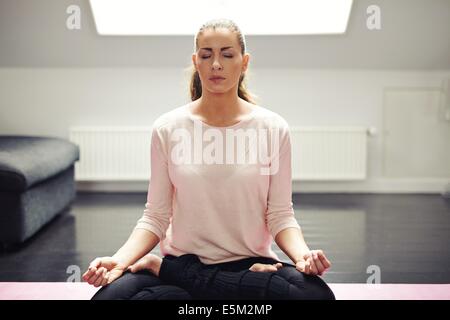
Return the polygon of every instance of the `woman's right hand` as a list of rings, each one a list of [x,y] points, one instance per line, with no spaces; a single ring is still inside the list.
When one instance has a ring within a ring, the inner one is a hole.
[[[98,257],[91,262],[87,271],[82,276],[83,280],[96,287],[103,286],[107,285],[119,278],[124,272],[128,267],[120,263],[115,258],[111,257]]]

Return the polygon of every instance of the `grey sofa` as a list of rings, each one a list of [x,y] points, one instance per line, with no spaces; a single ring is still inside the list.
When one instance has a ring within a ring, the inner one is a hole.
[[[28,239],[53,218],[71,204],[75,197],[76,193],[74,178],[74,164],[79,158],[79,150],[78,146],[64,139],[51,137],[15,136],[0,136],[0,244],[5,247],[21,243]]]

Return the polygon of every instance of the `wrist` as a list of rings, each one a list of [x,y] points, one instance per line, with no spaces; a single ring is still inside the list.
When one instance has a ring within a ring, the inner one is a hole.
[[[125,269],[131,264],[129,263],[127,263],[124,259],[119,256],[113,255],[112,258],[116,263],[116,266],[120,268]]]
[[[161,262],[155,261],[151,266],[151,272],[155,274],[157,276],[159,276],[161,266]]]
[[[310,251],[310,249],[306,247],[299,251],[298,254],[296,254],[292,260],[294,263],[295,264],[300,261],[305,259],[305,255],[309,255]]]

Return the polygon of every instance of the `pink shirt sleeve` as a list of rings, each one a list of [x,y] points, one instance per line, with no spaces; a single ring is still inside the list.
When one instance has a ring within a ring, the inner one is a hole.
[[[137,223],[136,228],[140,228],[152,232],[159,237],[160,240],[164,239],[172,214],[172,208],[173,186],[168,173],[168,160],[166,151],[164,150],[161,137],[157,127],[153,127],[151,141],[151,174],[147,196],[147,200],[142,218]]]
[[[268,195],[266,219],[269,230],[273,238],[281,231],[287,228],[292,227],[300,229],[300,227],[295,217],[293,208],[292,195],[291,150],[291,145],[289,128],[286,122],[285,126],[281,127],[279,133],[279,152],[274,154],[278,157],[278,169],[275,173],[270,175],[270,182]],[[273,159],[271,164],[273,166]]]

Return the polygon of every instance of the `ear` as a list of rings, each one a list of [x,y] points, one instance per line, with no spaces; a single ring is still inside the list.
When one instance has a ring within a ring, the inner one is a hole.
[[[243,57],[243,61],[242,72],[245,72],[247,70],[250,58],[250,54],[249,53],[245,53]]]
[[[196,57],[197,58],[195,53],[192,54],[192,59],[193,65],[195,68],[195,70],[197,70],[197,66],[196,59],[197,61]]]

